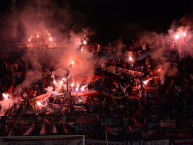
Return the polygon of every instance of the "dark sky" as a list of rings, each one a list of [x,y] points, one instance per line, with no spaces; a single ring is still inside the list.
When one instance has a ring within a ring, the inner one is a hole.
[[[68,8],[72,10],[71,13],[80,13],[78,20],[76,18],[74,23],[82,23],[81,27],[90,27],[95,30],[97,35],[95,39],[104,39],[106,38],[112,40],[120,38],[128,38],[132,37],[133,33],[137,33],[142,30],[155,31],[162,32],[166,31],[174,20],[180,20],[183,16],[188,15],[192,15],[193,9],[193,0],[49,0],[53,3],[59,8],[65,8],[66,4],[68,5]],[[1,22],[2,20],[2,16],[10,13],[10,7],[13,0],[0,0]],[[15,0],[16,6],[17,11],[21,11],[29,1],[25,0]]]
[[[127,33],[134,33],[141,30],[156,31],[160,32],[165,31],[169,28],[171,24],[174,20],[178,20],[187,14],[191,14],[193,6],[193,0],[181,0],[181,3],[177,0],[166,0],[168,1],[160,0],[93,0],[95,1],[89,0],[82,0],[69,0],[72,8],[85,13],[91,16],[91,23],[98,28],[98,33],[103,33],[100,35],[104,35],[108,37],[109,34],[115,34],[110,38],[126,37],[131,35]]]

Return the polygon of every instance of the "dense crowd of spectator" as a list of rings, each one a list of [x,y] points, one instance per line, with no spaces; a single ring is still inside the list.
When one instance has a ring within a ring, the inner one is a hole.
[[[118,118],[123,122],[122,127],[125,128],[118,132],[118,135],[123,133],[132,138],[162,138],[166,137],[175,138],[187,138],[192,137],[193,133],[192,128],[193,120],[192,116],[193,110],[193,102],[192,98],[193,94],[193,62],[191,57],[179,58],[175,52],[168,51],[169,57],[168,59],[172,59],[173,63],[179,71],[174,75],[168,76],[164,76],[164,80],[159,74],[159,80],[154,79],[156,73],[152,73],[156,68],[158,64],[156,64],[149,54],[150,49],[148,44],[143,44],[140,48],[134,49],[130,47],[118,50],[112,46],[101,46],[93,47],[90,51],[95,52],[96,57],[101,58],[105,57],[106,58],[105,62],[99,62],[96,66],[96,70],[95,74],[102,77],[98,81],[92,82],[88,85],[88,89],[96,89],[99,93],[94,96],[71,96],[71,99],[61,96],[57,98],[50,97],[46,102],[49,103],[49,107],[45,108],[43,106],[41,111],[37,111],[31,104],[30,100],[46,92],[44,88],[50,85],[52,80],[51,76],[53,67],[49,62],[43,68],[44,77],[40,80],[32,84],[31,87],[22,92],[20,105],[18,102],[11,108],[7,111],[4,117],[1,117],[1,129],[5,130],[0,135],[8,135],[14,126],[16,135],[22,135],[26,129],[32,122],[36,128],[31,135],[39,135],[41,131],[42,125],[46,126],[47,134],[67,134],[92,133],[99,130],[104,132],[105,129],[101,124],[100,118],[94,129],[89,132],[81,132],[77,131],[76,120],[71,116],[89,115],[96,114],[99,118],[106,117]],[[26,63],[22,56],[23,52],[11,54],[1,54],[0,65],[0,90],[1,94],[5,92],[13,93],[15,88],[24,80],[27,69]],[[110,72],[104,71],[104,67],[112,66],[144,73],[144,77],[141,77],[124,73],[118,75]],[[137,59],[144,55],[145,57],[138,61],[130,62],[125,60],[125,55],[129,53]],[[174,121],[175,123],[168,127],[164,127],[162,123],[164,120]],[[147,78],[151,78],[147,85],[143,85],[143,80]],[[22,124],[22,115],[24,118],[23,128],[17,124]],[[63,119],[66,115],[72,117],[68,120]],[[53,124],[57,129],[57,133],[53,131]],[[30,112],[31,117],[29,117],[27,112]],[[15,116],[12,118],[6,118],[9,116]],[[49,115],[48,119],[43,116]],[[53,111],[48,112],[48,108]],[[57,118],[51,117],[53,116],[51,115],[59,117]],[[16,123],[14,119],[18,120]]]

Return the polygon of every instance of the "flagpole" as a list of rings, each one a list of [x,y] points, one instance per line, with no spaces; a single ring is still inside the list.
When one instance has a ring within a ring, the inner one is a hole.
[[[85,135],[83,135],[83,145],[86,145],[85,140]]]
[[[109,145],[108,140],[108,136],[107,131],[105,131],[106,141],[106,145]]]

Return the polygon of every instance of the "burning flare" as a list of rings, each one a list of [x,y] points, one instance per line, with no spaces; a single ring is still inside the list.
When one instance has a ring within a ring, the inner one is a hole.
[[[42,102],[37,101],[36,104],[41,107],[44,106],[40,103]]]
[[[9,99],[9,97],[10,97],[8,93],[3,93],[2,95],[5,100]]]
[[[87,45],[87,41],[85,40],[83,40],[83,44],[86,45]]]
[[[127,59],[131,62],[135,61],[134,60],[133,57],[129,56],[129,59]]]

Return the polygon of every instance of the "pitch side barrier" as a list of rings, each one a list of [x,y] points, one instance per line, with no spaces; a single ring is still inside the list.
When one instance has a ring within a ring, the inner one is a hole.
[[[85,136],[86,135],[47,135],[45,136],[12,136],[0,137],[0,145],[86,145]]]
[[[193,139],[183,140],[177,140],[173,142],[172,142],[168,139],[159,140],[155,140],[143,141],[144,140],[138,141],[111,141],[106,139],[106,140],[87,139],[85,135],[60,135],[52,136],[54,135],[50,136],[31,136],[29,137],[25,136],[9,137],[1,137],[0,140],[0,145],[169,145],[173,144],[180,145],[189,145],[193,143],[192,140]]]

